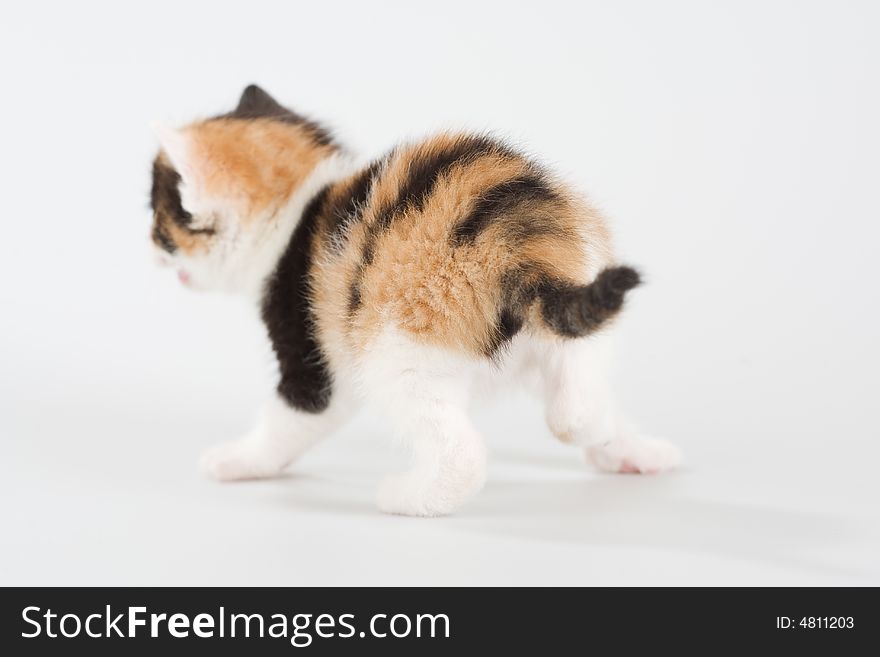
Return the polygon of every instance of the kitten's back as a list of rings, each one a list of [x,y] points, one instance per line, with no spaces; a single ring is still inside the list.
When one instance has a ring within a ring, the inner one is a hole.
[[[397,148],[356,175],[326,191],[318,213],[315,268],[312,285],[319,329],[362,348],[388,323],[422,341],[479,355],[493,356],[521,329],[567,336],[583,335],[596,328],[619,310],[624,292],[639,281],[634,271],[622,268],[606,273],[592,286],[587,286],[611,261],[610,238],[603,219],[585,202],[532,161],[500,141],[482,135],[445,133],[413,145]]]

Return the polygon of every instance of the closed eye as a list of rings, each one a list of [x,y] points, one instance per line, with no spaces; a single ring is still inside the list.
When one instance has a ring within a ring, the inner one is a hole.
[[[213,228],[208,227],[206,228],[193,228],[187,225],[183,225],[183,228],[191,234],[214,235],[217,231]]]
[[[217,231],[211,226],[216,223],[216,217],[212,216],[206,217],[199,217],[198,220],[190,213],[181,207],[178,212],[171,215],[175,223],[189,233],[195,235],[205,235],[210,236],[215,234]]]

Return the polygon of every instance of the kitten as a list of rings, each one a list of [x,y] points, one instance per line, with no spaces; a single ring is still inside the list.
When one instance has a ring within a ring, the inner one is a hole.
[[[679,461],[678,449],[664,441],[639,435],[613,407],[602,369],[602,339],[599,334],[621,310],[625,293],[640,282],[635,270],[615,264],[607,223],[579,195],[534,162],[502,142],[483,135],[443,133],[415,144],[402,145],[363,167],[319,125],[281,106],[258,86],[247,86],[235,111],[177,129],[155,127],[162,148],[154,162],[151,198],[154,215],[152,238],[161,260],[176,269],[181,282],[195,289],[216,289],[249,295],[259,307],[279,362],[279,383],[252,430],[240,440],[208,451],[202,461],[207,473],[220,480],[272,477],[347,420],[363,400],[378,407],[414,451],[411,471],[382,481],[377,504],[385,512],[427,516],[448,514],[474,495],[485,481],[486,447],[467,415],[468,400],[479,389],[537,374],[549,428],[560,440],[582,446],[589,460],[604,471],[651,473],[673,468]]]

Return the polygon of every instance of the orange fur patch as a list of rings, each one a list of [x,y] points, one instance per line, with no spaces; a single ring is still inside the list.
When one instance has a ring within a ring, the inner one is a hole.
[[[319,145],[310,139],[303,126],[266,119],[242,120],[223,118],[190,125],[185,131],[192,137],[197,166],[204,176],[201,182],[207,195],[244,203],[242,219],[253,217],[270,206],[283,203],[315,167],[317,163],[331,151],[331,147]]]

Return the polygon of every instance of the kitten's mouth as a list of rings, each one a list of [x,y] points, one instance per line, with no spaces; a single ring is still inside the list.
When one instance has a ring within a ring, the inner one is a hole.
[[[177,269],[177,275],[179,280],[183,285],[188,286],[190,285],[191,281],[190,275],[186,271],[182,269]]]

